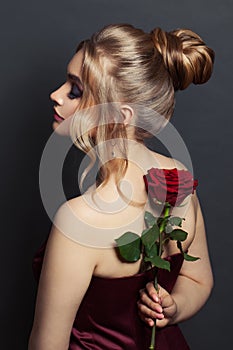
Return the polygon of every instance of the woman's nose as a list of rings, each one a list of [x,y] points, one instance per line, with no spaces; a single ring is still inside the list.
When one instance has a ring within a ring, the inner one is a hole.
[[[50,94],[50,99],[56,103],[57,104],[61,106],[63,105],[64,101],[62,97],[61,91],[62,85],[61,87],[54,91]]]

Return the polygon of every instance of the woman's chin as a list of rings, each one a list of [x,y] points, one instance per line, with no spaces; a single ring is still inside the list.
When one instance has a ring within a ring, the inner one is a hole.
[[[69,130],[68,123],[64,121],[65,122],[60,122],[54,121],[52,125],[52,128],[56,134],[63,136],[68,136],[70,135]]]

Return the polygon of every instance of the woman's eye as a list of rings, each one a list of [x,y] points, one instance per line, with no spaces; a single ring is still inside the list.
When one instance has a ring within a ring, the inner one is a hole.
[[[77,85],[73,84],[72,85],[72,86],[71,90],[68,95],[69,98],[71,99],[80,98],[82,95],[82,91]]]

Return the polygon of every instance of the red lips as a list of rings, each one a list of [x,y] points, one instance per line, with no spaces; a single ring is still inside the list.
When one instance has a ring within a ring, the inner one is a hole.
[[[54,108],[54,119],[59,122],[64,121],[64,118],[59,115]]]

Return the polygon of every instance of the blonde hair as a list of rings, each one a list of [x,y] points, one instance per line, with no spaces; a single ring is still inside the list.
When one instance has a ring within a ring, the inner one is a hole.
[[[192,83],[197,84],[204,84],[211,76],[214,59],[214,51],[206,46],[202,39],[195,33],[186,29],[179,29],[168,33],[159,28],[154,29],[149,34],[128,24],[108,25],[95,34],[91,38],[80,43],[76,51],[83,50],[83,57],[82,78],[84,89],[79,109],[84,111],[92,106],[103,104],[103,109],[101,113],[91,113],[85,112],[73,120],[71,131],[72,138],[77,147],[90,155],[91,162],[83,177],[82,181],[89,170],[94,164],[96,160],[96,152],[92,149],[107,140],[116,139],[122,140],[121,150],[123,157],[101,164],[99,184],[107,183],[110,175],[114,170],[117,185],[124,175],[128,165],[126,144],[124,142],[127,138],[126,128],[123,122],[124,118],[115,105],[116,110],[112,113],[106,112],[104,104],[119,102],[125,102],[129,104],[142,105],[169,120],[173,113],[175,102],[175,91],[184,89]],[[153,116],[143,121],[143,127],[135,127],[135,137],[138,141],[150,136],[148,132],[156,121]],[[138,114],[138,120],[143,119],[143,115]]]

